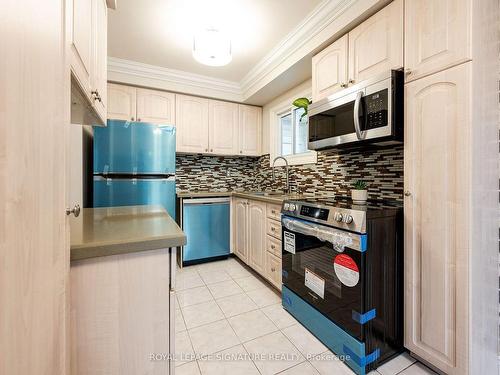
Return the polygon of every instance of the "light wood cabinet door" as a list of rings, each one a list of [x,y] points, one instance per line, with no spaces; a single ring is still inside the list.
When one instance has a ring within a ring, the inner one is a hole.
[[[108,94],[108,119],[131,121],[135,121],[136,117],[136,88],[123,85],[112,84],[108,84],[107,94]]]
[[[261,143],[262,121],[262,108],[253,106],[243,105],[239,104],[239,133],[238,137],[239,139],[238,146],[240,155],[255,156],[260,156],[261,152]]]
[[[246,263],[248,263],[247,238],[248,229],[247,218],[247,211],[248,201],[245,199],[234,198],[233,203],[233,226],[232,230],[233,234],[233,250],[236,256]]]
[[[348,34],[349,40],[349,83],[354,84],[389,70],[403,67],[403,0],[396,0],[391,3],[354,29]]]
[[[98,115],[105,125],[107,117],[107,6],[105,0],[92,0],[92,61],[91,82],[92,92],[95,94],[91,96],[92,103]]]
[[[262,202],[250,200],[248,207],[248,263],[254,270],[261,274],[265,274],[266,237],[266,204]]]
[[[347,67],[348,45],[348,37],[346,34],[312,58],[312,101],[315,102],[332,94],[342,89],[347,85],[348,77]]]
[[[238,104],[223,101],[209,100],[209,152],[214,154],[223,155],[234,155],[238,154]]]
[[[68,7],[67,12],[68,23],[70,26],[69,35],[71,54],[70,53],[71,69],[84,94],[90,99],[91,86],[92,52],[92,1],[88,0],[70,0],[67,5]]]
[[[266,252],[266,273],[265,277],[277,288],[281,291],[282,280],[281,276],[282,264],[282,260],[270,252]]]
[[[405,88],[406,109],[404,170],[405,188],[411,195],[405,199],[405,347],[446,373],[467,374],[468,340],[468,257],[469,251],[468,222],[471,215],[469,210],[470,152],[470,115],[469,111],[470,91],[470,62],[407,84]]]
[[[443,0],[439,1],[429,0],[406,0],[405,5],[405,67],[411,73],[407,75],[407,82],[423,76],[469,60],[471,59],[471,0]]]
[[[209,128],[208,109],[208,99],[183,95],[176,95],[176,105],[177,151],[189,153],[208,153]]]
[[[163,91],[143,89],[137,89],[137,121],[168,125],[175,125],[175,94]]]

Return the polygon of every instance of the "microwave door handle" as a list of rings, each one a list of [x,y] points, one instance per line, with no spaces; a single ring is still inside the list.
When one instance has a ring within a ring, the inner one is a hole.
[[[354,125],[356,133],[358,140],[362,140],[364,137],[364,132],[361,131],[360,123],[359,118],[359,113],[361,101],[363,94],[362,90],[361,92],[360,90],[357,94],[354,105]]]

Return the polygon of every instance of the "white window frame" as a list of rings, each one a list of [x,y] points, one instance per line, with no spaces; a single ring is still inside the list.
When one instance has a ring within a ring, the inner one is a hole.
[[[270,128],[270,165],[272,166],[273,161],[277,156],[281,156],[282,148],[281,139],[282,141],[281,127],[280,118],[289,111],[293,115],[292,111],[295,107],[291,104],[296,98],[303,97],[311,98],[311,91],[309,90],[304,92],[296,94],[292,97],[285,100],[270,109],[270,116],[269,120]],[[290,165],[314,164],[317,163],[317,152],[310,150],[303,153],[284,156]],[[285,164],[283,160],[279,159],[276,163],[277,167]]]

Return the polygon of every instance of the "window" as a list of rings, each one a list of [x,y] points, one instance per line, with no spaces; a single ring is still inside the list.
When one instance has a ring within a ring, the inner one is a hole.
[[[281,147],[281,154],[282,156],[306,153],[308,150],[308,120],[307,116],[302,116],[305,110],[302,108],[293,108],[286,112],[279,114],[279,121],[280,131],[281,137],[280,141]]]

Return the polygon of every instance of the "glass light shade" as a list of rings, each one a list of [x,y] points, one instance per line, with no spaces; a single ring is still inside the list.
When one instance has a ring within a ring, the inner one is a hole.
[[[232,60],[231,45],[230,39],[220,31],[215,29],[206,29],[197,33],[194,38],[193,45],[193,56],[195,60],[205,65],[214,66],[223,66],[228,64]]]

